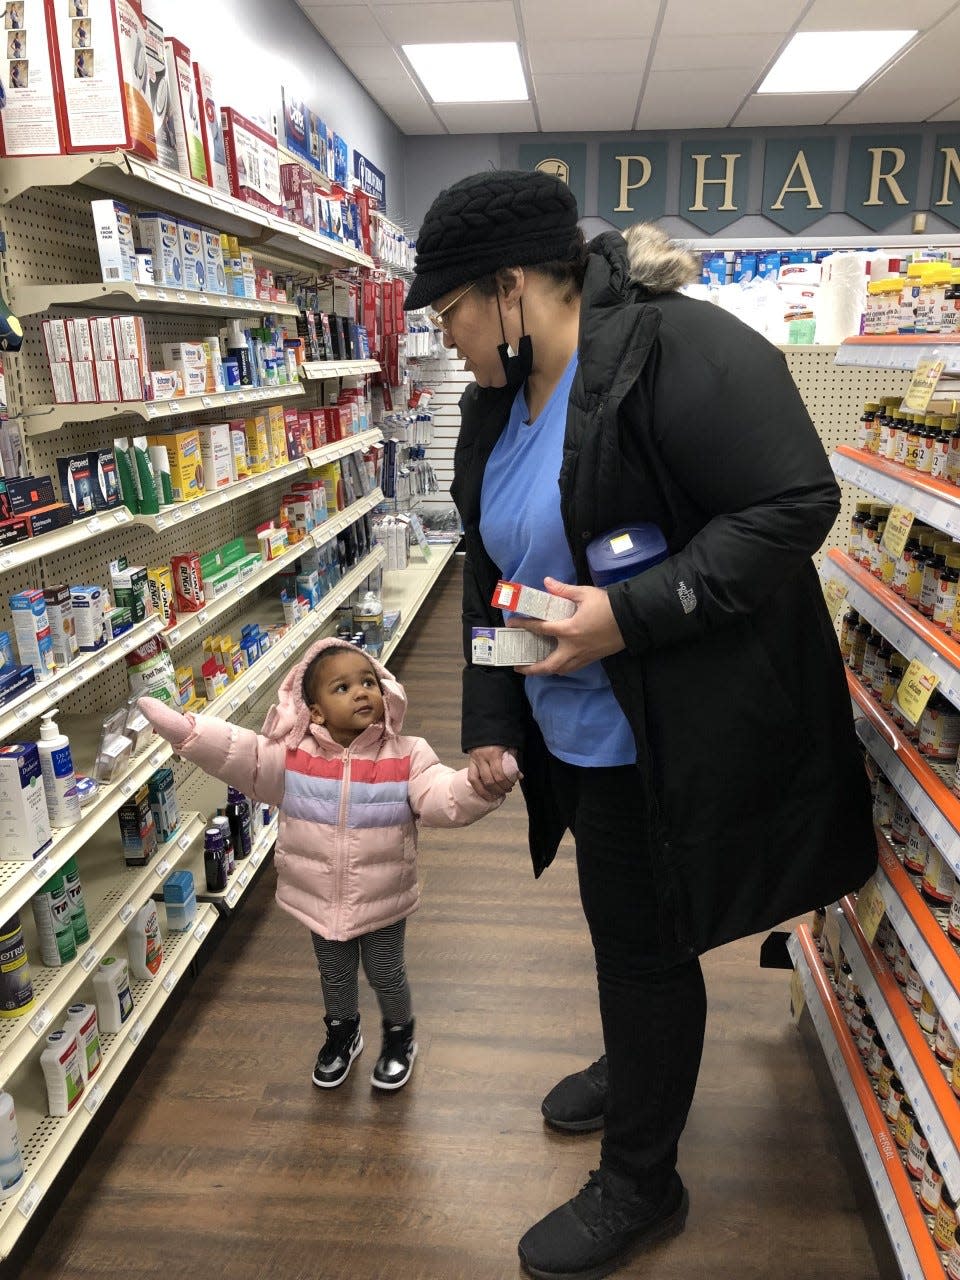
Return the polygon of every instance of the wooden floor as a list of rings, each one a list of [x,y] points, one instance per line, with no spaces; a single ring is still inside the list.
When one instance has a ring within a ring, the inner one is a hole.
[[[307,932],[274,905],[271,866],[228,928],[30,1255],[18,1262],[17,1275],[37,1280],[223,1277],[227,1280],[515,1280],[517,1240],[528,1225],[575,1192],[597,1160],[598,1136],[562,1137],[543,1128],[538,1104],[547,1087],[600,1052],[591,954],[577,896],[569,848],[536,884],[529,870],[522,803],[517,795],[494,816],[460,833],[426,832],[422,844],[423,907],[410,923],[407,949],[421,1051],[410,1084],[395,1096],[372,1091],[368,1081],[379,1043],[376,1005],[366,988],[360,997],[368,1045],[345,1086],[321,1092],[309,1080],[322,1029],[320,991]],[[799,1033],[788,1016],[789,974],[758,969],[758,939],[715,951],[705,962],[711,1011],[700,1086],[681,1150],[681,1171],[690,1189],[692,1207],[686,1234],[619,1273],[644,1280],[808,1280],[886,1280],[898,1274],[816,1043]],[[455,563],[393,664],[409,694],[408,730],[426,735],[444,760],[459,763],[459,560]]]

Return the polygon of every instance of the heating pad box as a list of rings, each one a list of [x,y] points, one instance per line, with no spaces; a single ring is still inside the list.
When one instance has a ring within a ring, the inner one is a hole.
[[[0,114],[0,156],[58,155],[65,151],[56,50],[56,34],[47,24],[46,0],[21,0],[17,5],[6,4],[7,26],[2,32],[7,42],[6,70],[3,79],[6,95],[6,107]],[[20,26],[10,27],[11,13]]]
[[[283,216],[278,147],[274,137],[232,108],[228,107],[221,112],[232,195],[279,217]]]

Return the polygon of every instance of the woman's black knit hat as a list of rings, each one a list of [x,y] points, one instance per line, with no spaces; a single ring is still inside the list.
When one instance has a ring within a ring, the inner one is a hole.
[[[537,171],[488,171],[470,176],[442,191],[427,211],[418,236],[415,263],[415,278],[403,307],[408,311],[422,308],[453,289],[508,266],[529,266],[570,257],[577,238],[578,210],[573,192],[559,178]]]

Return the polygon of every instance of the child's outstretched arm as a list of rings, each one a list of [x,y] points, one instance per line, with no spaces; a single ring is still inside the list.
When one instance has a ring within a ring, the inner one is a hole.
[[[205,772],[226,782],[253,799],[275,806],[283,802],[286,752],[283,743],[272,741],[250,730],[210,716],[183,715],[158,699],[143,697],[138,700],[138,706],[160,736],[167,740],[181,756],[195,763]]]
[[[455,770],[442,764],[427,742],[420,738],[414,740],[411,755],[411,769],[408,790],[410,804],[415,814],[424,826],[451,827],[468,825],[499,807],[504,797],[491,801],[483,800],[468,783],[466,769]],[[508,777],[518,777],[518,766],[512,755],[505,753],[504,770]]]

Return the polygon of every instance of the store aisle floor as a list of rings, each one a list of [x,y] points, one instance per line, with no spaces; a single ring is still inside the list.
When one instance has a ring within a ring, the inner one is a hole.
[[[422,842],[423,907],[410,923],[407,953],[421,1050],[410,1084],[396,1095],[376,1093],[368,1084],[379,1041],[379,1021],[370,991],[361,988],[366,1047],[344,1087],[320,1092],[309,1080],[322,1029],[320,995],[308,934],[273,903],[273,871],[268,867],[172,1019],[33,1252],[16,1271],[27,1280],[112,1280],[220,1276],[236,1280],[515,1280],[517,1240],[527,1226],[576,1190],[598,1158],[598,1136],[564,1138],[543,1128],[538,1102],[551,1083],[599,1053],[599,1026],[590,948],[577,897],[570,846],[538,883],[529,871],[522,802],[512,796],[500,812],[461,833],[426,832]],[[789,974],[758,969],[758,939],[715,951],[705,962],[711,1013],[699,1089],[680,1155],[693,1204],[686,1234],[620,1272],[637,1280],[801,1280],[890,1280],[898,1274],[833,1089],[823,1087],[823,1054],[792,1025],[788,1010]],[[427,737],[445,761],[458,764],[460,560],[456,560],[392,664],[409,694],[408,728]]]

